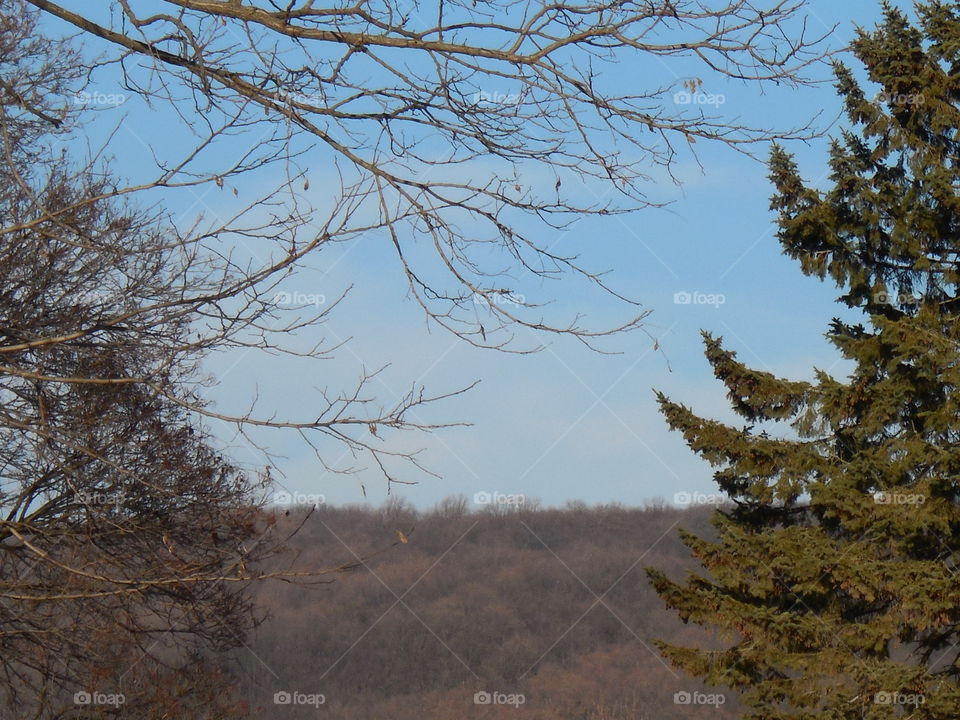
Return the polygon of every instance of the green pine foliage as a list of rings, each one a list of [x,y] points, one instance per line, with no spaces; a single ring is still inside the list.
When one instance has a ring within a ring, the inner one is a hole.
[[[818,371],[813,382],[794,382],[748,368],[716,338],[705,334],[706,355],[746,427],[738,428],[699,417],[692,410],[659,394],[662,413],[692,448],[716,468],[715,480],[733,503],[715,514],[716,540],[709,541],[688,533],[682,537],[704,570],[677,583],[655,569],[647,570],[660,597],[685,620],[719,629],[728,649],[714,651],[659,645],[670,661],[710,683],[737,689],[751,719],[960,718],[960,320],[960,137],[960,2],[918,4],[916,25],[889,4],[878,29],[860,31],[852,49],[880,94],[867,92],[844,65],[835,65],[837,85],[852,127],[830,146],[830,190],[820,191],[805,184],[789,154],[775,147],[770,164],[781,245],[806,274],[834,281],[842,290],[841,303],[864,312],[863,325],[833,320],[827,337],[855,368],[845,382]],[[781,423],[784,433],[757,431],[761,422],[766,429]]]

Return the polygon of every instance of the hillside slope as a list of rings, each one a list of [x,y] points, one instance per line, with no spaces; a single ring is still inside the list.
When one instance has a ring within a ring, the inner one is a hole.
[[[692,565],[677,536],[677,527],[709,532],[709,509],[587,507],[468,513],[462,500],[450,500],[431,512],[419,513],[399,502],[379,510],[322,507],[313,513],[291,543],[298,565],[325,567],[366,559],[358,569],[337,575],[334,583],[306,587],[274,583],[262,589],[259,600],[270,615],[238,658],[242,668],[242,692],[255,718],[316,718],[407,720],[502,718],[613,720],[736,717],[734,697],[702,686],[663,664],[651,643],[657,637],[692,645],[707,642],[705,634],[664,610],[646,580],[643,567],[651,564],[679,576]],[[280,523],[292,527],[305,516],[302,508],[279,513]],[[277,693],[291,693],[289,706],[274,704]]]

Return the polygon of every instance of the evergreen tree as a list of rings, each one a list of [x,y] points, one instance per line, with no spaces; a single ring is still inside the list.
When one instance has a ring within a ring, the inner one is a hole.
[[[960,717],[960,373],[960,212],[958,152],[960,84],[960,2],[918,4],[916,26],[899,10],[885,4],[883,22],[873,31],[860,30],[852,50],[881,92],[871,98],[847,67],[836,64],[837,85],[852,127],[830,146],[831,189],[820,192],[804,184],[791,157],[780,148],[773,149],[770,167],[781,244],[807,275],[833,279],[842,290],[841,302],[864,313],[863,325],[833,320],[827,337],[855,367],[845,383],[819,370],[813,382],[794,382],[746,367],[715,338],[705,333],[706,355],[746,427],[737,428],[703,418],[660,394],[660,406],[671,428],[681,431],[690,447],[717,468],[715,480],[732,503],[715,514],[716,539],[708,540],[685,532],[683,538],[706,572],[675,583],[659,570],[647,570],[661,598],[685,620],[719,629],[726,649],[714,651],[659,645],[670,661],[710,683],[740,692],[748,718],[883,718],[954,719]]]

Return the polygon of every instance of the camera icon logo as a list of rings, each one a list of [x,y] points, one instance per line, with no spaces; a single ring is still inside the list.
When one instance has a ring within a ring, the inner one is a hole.
[[[692,296],[690,292],[686,291],[681,291],[674,293],[673,298],[674,304],[683,305],[687,305],[691,304],[692,300]]]
[[[683,705],[687,705],[691,704],[692,696],[690,692],[686,691],[678,691],[673,695],[674,704]]]
[[[474,494],[474,503],[477,505],[489,505],[492,501],[492,496],[490,492],[486,491],[480,491]]]
[[[291,704],[292,700],[291,692],[283,691],[279,691],[274,694],[274,703],[278,705],[287,705]]]
[[[92,701],[91,694],[85,691],[80,691],[75,693],[73,697],[74,704],[79,705],[89,705]]]
[[[480,691],[474,694],[474,703],[478,705],[489,705],[492,701],[492,697],[490,693],[484,691]]]

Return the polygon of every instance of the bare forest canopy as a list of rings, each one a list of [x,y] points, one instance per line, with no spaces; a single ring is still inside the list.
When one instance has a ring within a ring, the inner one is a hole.
[[[319,507],[308,519],[289,547],[301,563],[356,565],[333,583],[307,587],[280,583],[261,586],[257,601],[269,617],[237,653],[239,694],[248,704],[253,719],[276,717],[275,693],[323,696],[323,715],[342,719],[425,720],[516,717],[519,697],[525,719],[653,720],[736,717],[736,699],[685,677],[663,663],[652,644],[655,638],[691,645],[712,644],[701,629],[683,624],[660,601],[645,577],[644,567],[653,565],[679,578],[692,566],[678,535],[678,527],[709,535],[709,510],[703,507],[681,510],[657,505],[643,509],[611,506],[467,512],[463,500],[451,499],[429,512],[418,512],[400,500],[379,509]],[[284,707],[285,719],[317,718],[317,706]],[[279,511],[279,527],[300,525],[307,510]],[[475,703],[476,693],[500,694],[501,705]]]

